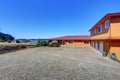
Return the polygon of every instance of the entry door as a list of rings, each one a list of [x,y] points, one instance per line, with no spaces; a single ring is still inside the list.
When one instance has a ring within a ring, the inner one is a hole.
[[[62,45],[65,45],[65,41],[62,41]]]
[[[99,50],[102,54],[103,50],[103,42],[100,42],[99,45]]]

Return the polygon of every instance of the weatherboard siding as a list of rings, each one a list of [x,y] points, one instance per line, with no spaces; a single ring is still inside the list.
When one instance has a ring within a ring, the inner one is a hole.
[[[101,22],[99,22],[92,28],[91,28],[90,32],[94,30],[95,29],[96,29],[96,33],[92,35],[91,36],[91,42],[93,43],[94,41],[94,43],[98,42],[98,44],[101,40],[103,43],[103,49],[104,47],[103,52],[106,52],[107,53],[107,57],[111,57],[110,56],[111,53],[115,53],[117,57],[118,60],[120,60],[120,12],[118,16],[118,13],[117,15],[115,14],[107,15],[103,18],[101,18],[103,19],[99,21]],[[105,28],[105,21],[108,20],[109,20],[110,23],[109,26],[110,24],[109,28]],[[102,25],[102,32],[100,33],[99,34],[98,29],[99,25]],[[91,45],[93,45],[92,43]]]
[[[70,44],[69,41],[65,41],[65,46],[70,47],[90,47],[90,43],[88,44],[84,44],[84,41],[82,40],[74,40],[73,44]],[[62,44],[61,46],[63,46]]]

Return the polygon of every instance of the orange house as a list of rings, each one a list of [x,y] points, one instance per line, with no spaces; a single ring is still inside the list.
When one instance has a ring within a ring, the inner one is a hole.
[[[97,23],[89,30],[91,33],[91,46],[98,50],[102,53],[105,52],[107,55],[107,57],[110,57],[113,52],[116,56],[119,61],[120,59],[120,13],[109,13],[111,14],[107,14]]]
[[[89,47],[90,45],[90,36],[65,36],[61,37],[53,38],[49,39],[49,41],[57,40],[59,42],[61,46],[74,47]]]

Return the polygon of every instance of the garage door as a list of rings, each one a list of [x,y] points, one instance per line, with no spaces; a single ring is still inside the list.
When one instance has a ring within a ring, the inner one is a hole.
[[[95,45],[95,49],[98,49],[98,42],[96,42]]]
[[[103,42],[100,42],[99,45],[99,50],[102,54],[103,50]]]
[[[92,42],[92,47],[94,47],[94,42]]]

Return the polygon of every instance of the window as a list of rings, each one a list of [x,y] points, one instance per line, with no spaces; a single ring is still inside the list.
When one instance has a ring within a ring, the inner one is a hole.
[[[91,32],[91,37],[92,35],[92,30]]]
[[[93,30],[92,32],[91,30],[91,37],[94,33]]]
[[[85,44],[89,44],[89,41],[85,40],[84,43]]]
[[[73,42],[75,41],[71,40],[70,39],[69,44],[73,44]]]
[[[102,32],[102,26],[101,24],[98,28],[98,32]]]
[[[108,19],[105,23],[105,28],[108,28],[109,26],[109,21]]]
[[[96,29],[94,29],[94,33],[96,33]]]

